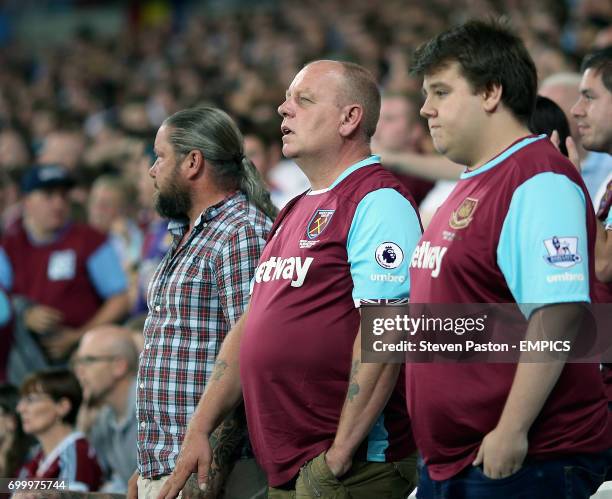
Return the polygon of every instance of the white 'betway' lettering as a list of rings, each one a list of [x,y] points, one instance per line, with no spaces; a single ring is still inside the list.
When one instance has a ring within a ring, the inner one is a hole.
[[[411,261],[411,267],[417,268],[432,269],[431,276],[434,278],[438,278],[441,268],[442,261],[448,249],[447,247],[437,246],[431,246],[429,241],[425,241],[419,245],[417,245],[413,253]]]
[[[310,266],[315,258],[307,257],[302,261],[302,257],[290,257],[286,259],[275,257],[271,257],[270,259],[260,264],[255,271],[255,279],[257,283],[264,282],[268,282],[272,280],[287,279],[291,280],[291,287],[301,287],[303,284]]]

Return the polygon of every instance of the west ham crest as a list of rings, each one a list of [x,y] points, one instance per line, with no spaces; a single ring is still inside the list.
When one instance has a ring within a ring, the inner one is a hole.
[[[475,210],[478,203],[477,199],[467,197],[456,210],[452,212],[449,222],[450,227],[457,229],[464,229],[470,224],[473,219],[473,215]]]
[[[307,226],[306,231],[306,235],[308,239],[312,240],[318,238],[327,227],[328,226],[335,211],[336,210],[318,209],[312,216],[310,221]]]

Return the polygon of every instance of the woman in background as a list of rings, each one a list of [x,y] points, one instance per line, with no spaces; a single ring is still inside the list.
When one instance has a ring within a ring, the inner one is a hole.
[[[20,390],[21,395],[17,408],[21,418],[24,432],[33,436],[38,440],[40,447],[34,458],[21,469],[20,478],[56,479],[65,481],[66,490],[79,491],[96,491],[102,482],[102,473],[93,450],[88,443],[83,434],[74,430],[77,415],[82,399],[81,387],[73,373],[68,370],[62,369],[36,372],[25,379]]]
[[[555,130],[559,136],[554,140],[558,140],[558,148],[561,153],[568,157],[568,151],[566,145],[566,140],[570,135],[570,130],[568,120],[564,112],[555,102],[548,98],[538,95],[536,101],[535,109],[530,119],[529,128],[531,132],[538,134],[545,134],[550,138]]]

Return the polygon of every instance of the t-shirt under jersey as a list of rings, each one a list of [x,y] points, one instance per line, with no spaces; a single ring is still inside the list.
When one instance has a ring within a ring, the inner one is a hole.
[[[411,258],[410,271],[413,303],[498,303],[547,304],[590,301],[593,288],[593,254],[595,230],[595,219],[579,172],[543,137],[531,136],[518,141],[479,169],[464,174],[447,200],[436,213]],[[482,440],[497,424],[513,381],[516,364],[424,364],[408,364],[406,369],[408,406],[416,441],[433,480],[448,479],[471,464]],[[611,427],[598,364],[567,364],[529,433],[529,456],[544,458],[574,453],[600,451],[612,446]]]
[[[255,273],[251,302],[241,346],[240,368],[250,436],[257,459],[266,472],[271,486],[283,484],[293,478],[304,463],[330,447],[336,432],[340,414],[347,392],[354,341],[359,330],[360,314],[356,305],[362,300],[406,300],[409,294],[408,258],[421,234],[420,222],[410,195],[394,176],[380,167],[378,157],[373,156],[350,167],[327,189],[309,192],[293,200],[278,216]],[[357,460],[382,461],[402,459],[415,450],[407,417],[401,376],[392,398],[356,455]]]
[[[65,482],[57,485],[59,489],[85,492],[98,490],[102,480],[102,472],[99,466],[94,449],[90,446],[82,433],[78,432],[73,432],[63,439],[47,456],[39,449],[34,458],[23,467],[19,474],[21,479],[32,479],[49,480],[54,479]]]

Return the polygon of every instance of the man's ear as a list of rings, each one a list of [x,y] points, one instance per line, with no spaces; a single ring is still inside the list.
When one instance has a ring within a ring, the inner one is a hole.
[[[483,107],[486,112],[491,113],[495,111],[499,105],[501,101],[503,92],[503,86],[499,83],[491,83],[485,87],[481,94],[483,101]]]
[[[194,149],[187,154],[183,160],[182,164],[185,174],[188,179],[192,179],[198,177],[203,172],[205,164],[205,159],[201,151]]]
[[[339,128],[339,132],[342,137],[347,137],[353,133],[356,130],[363,119],[363,107],[357,104],[351,104],[343,107],[342,111],[341,120]]]

